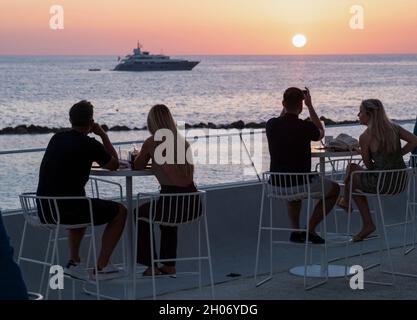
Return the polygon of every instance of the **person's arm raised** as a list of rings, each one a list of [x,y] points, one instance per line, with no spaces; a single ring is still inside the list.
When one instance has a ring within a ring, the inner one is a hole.
[[[119,167],[119,162],[117,153],[112,144],[107,134],[98,123],[94,123],[92,127],[92,128],[91,132],[97,135],[101,138],[103,145],[107,153],[111,154],[111,160],[105,165],[102,167],[107,169],[113,171],[118,169]]]
[[[405,129],[400,126],[399,127],[399,133],[400,139],[406,141],[407,143],[402,147],[401,151],[402,155],[405,155],[411,152],[417,148],[417,136]]]
[[[319,140],[323,139],[324,135],[325,135],[324,128],[313,106],[311,97],[310,92],[308,88],[306,88],[306,92],[304,95],[304,100],[305,104],[308,109],[311,121],[312,121],[315,126],[319,129],[320,133],[320,135]]]

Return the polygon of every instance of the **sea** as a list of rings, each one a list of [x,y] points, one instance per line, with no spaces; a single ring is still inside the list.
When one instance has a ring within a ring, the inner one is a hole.
[[[176,120],[182,123],[195,124],[201,123],[228,124],[239,120],[259,123],[278,115],[282,108],[282,95],[287,86],[309,87],[318,114],[336,122],[357,120],[359,105],[363,99],[378,98],[383,102],[388,115],[409,130],[413,130],[417,114],[417,55],[348,55],[338,56],[180,56],[184,58],[201,61],[192,71],[180,72],[117,72],[112,70],[117,63],[117,56],[0,56],[0,129],[32,124],[50,127],[68,127],[68,110],[77,100],[90,100],[94,106],[95,120],[110,127],[118,125],[141,128],[146,125],[147,113],[154,104],[163,103],[170,108]],[[220,164],[216,161],[197,162],[195,181],[200,186],[205,186],[257,179],[261,172],[268,169],[269,158],[265,134],[257,134],[244,137],[245,144],[235,137],[228,140],[217,139],[219,157],[227,150],[241,153],[240,162],[230,156],[230,161]],[[8,155],[0,154],[0,207],[4,210],[19,208],[18,194],[36,191],[38,171],[43,152]],[[0,135],[0,151],[46,147],[52,134]],[[195,157],[208,159],[209,147],[203,148],[202,137],[199,143],[194,136],[228,134],[232,130],[217,130],[200,129],[186,132],[187,136],[198,150]],[[109,132],[111,140],[117,142],[145,139],[149,135],[145,130],[133,131]],[[357,125],[326,127],[326,135],[336,136],[340,133],[347,133],[357,138],[365,128]],[[158,190],[158,184],[152,176],[135,180],[135,192]],[[120,147],[122,155],[135,146],[128,144]],[[259,167],[251,167],[252,158],[258,159]],[[300,117],[305,118],[309,115],[305,109]],[[261,152],[255,152],[259,144]],[[88,71],[93,68],[101,71]],[[112,179],[123,184],[122,180]]]

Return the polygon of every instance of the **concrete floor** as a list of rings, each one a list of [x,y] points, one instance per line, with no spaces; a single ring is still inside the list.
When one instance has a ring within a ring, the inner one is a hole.
[[[344,278],[330,278],[326,284],[308,291],[304,290],[303,283],[303,278],[292,275],[286,270],[274,272],[273,279],[256,288],[253,276],[244,277],[217,284],[215,286],[215,299],[240,300],[314,300],[356,300],[383,299],[392,300],[396,299],[409,300],[413,300],[417,299],[417,278],[396,276],[395,285],[391,286],[378,285],[367,283],[366,281],[373,281],[388,282],[393,279],[385,273],[381,272],[381,268],[379,267],[365,271],[364,276],[364,290],[354,290],[350,288],[349,281]],[[404,257],[402,248],[392,250],[394,269],[398,272],[410,273],[414,272],[417,276],[417,252],[412,252],[408,255]],[[198,288],[186,290],[159,296],[158,299],[210,299],[210,288],[205,286],[201,292]],[[373,263],[379,261],[379,252],[373,252],[364,256],[365,263]],[[351,262],[357,264],[361,263],[359,257],[354,257]],[[338,263],[343,264],[343,260]]]

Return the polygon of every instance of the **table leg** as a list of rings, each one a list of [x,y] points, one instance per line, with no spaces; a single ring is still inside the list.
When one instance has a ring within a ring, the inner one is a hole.
[[[133,202],[133,194],[132,177],[127,175],[126,180],[126,202],[128,214],[126,227],[127,235],[126,247],[127,253],[127,273],[130,277],[134,271],[135,273],[135,268],[133,248],[134,234],[134,225]],[[133,286],[129,281],[128,288],[128,299],[132,300],[135,298],[135,294],[133,291]]]
[[[325,172],[325,157],[320,157],[319,160],[319,164],[320,172],[323,173]]]
[[[329,265],[325,254],[321,253],[321,264],[307,265],[306,274],[307,277],[312,277],[323,278],[327,276],[330,277],[343,277],[347,274],[351,274],[349,268],[343,265]],[[289,272],[294,275],[300,276],[304,276],[304,266],[298,266],[290,269]],[[321,173],[325,172],[325,157],[319,157],[319,167]]]

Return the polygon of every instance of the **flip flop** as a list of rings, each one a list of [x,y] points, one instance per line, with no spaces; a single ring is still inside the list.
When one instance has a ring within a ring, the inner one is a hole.
[[[145,277],[152,277],[152,270],[150,270],[149,268],[147,269],[146,270],[142,272],[142,276]],[[155,272],[155,276],[159,276],[165,274],[158,268],[156,268]]]
[[[163,267],[158,270],[161,272],[161,275],[165,275],[169,276],[173,278],[176,278],[176,271],[174,272],[168,272],[163,269]]]
[[[366,236],[365,237],[361,237],[357,235],[353,236],[351,240],[351,242],[360,242],[366,240],[373,239],[371,238],[376,238],[379,236],[377,235],[371,235],[373,234]]]
[[[355,237],[354,235],[351,239],[351,243],[352,242],[354,243],[363,241],[365,238],[355,235]]]

